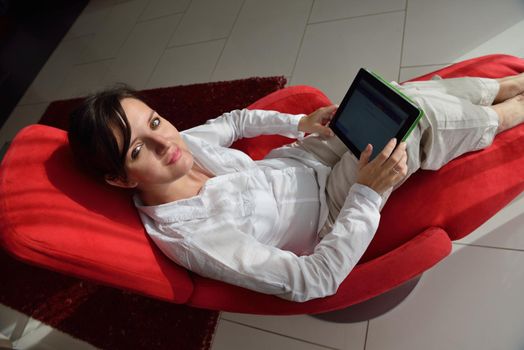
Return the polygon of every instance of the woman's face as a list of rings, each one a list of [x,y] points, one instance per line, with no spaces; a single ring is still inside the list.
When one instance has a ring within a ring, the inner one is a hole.
[[[153,185],[169,184],[179,179],[191,170],[193,163],[193,157],[176,128],[168,121],[164,119],[143,102],[133,98],[126,98],[120,101],[127,118],[131,129],[130,146],[126,153],[125,168],[127,176],[127,182],[119,185],[126,185],[123,187],[135,187],[144,190]],[[122,146],[122,136],[116,134],[120,149]]]

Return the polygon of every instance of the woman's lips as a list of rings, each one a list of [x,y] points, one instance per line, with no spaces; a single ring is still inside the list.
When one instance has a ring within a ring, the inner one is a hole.
[[[182,153],[180,149],[177,149],[173,154],[170,159],[169,163],[168,163],[169,165],[174,163],[181,157]]]

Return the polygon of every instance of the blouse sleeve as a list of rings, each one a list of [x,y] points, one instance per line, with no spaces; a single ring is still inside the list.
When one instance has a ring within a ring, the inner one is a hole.
[[[379,209],[381,197],[367,194],[365,186],[356,184],[350,189],[349,194],[331,233],[325,236],[315,248],[311,255],[298,256],[292,252],[263,244],[257,241],[252,237],[234,229],[224,230],[217,229],[205,234],[183,234],[183,244],[176,244],[176,249],[168,249],[164,251],[169,257],[188,269],[202,276],[215,279],[256,291],[277,296],[284,299],[300,302],[335,294],[339,286],[357,263],[369,244],[378,226],[380,216]]]
[[[229,147],[233,142],[241,138],[248,138],[263,135],[279,134],[287,137],[301,139],[305,136],[304,132],[298,131],[299,120],[304,114],[297,115],[281,113],[276,111],[254,110],[243,109],[241,110],[235,110],[224,114],[216,118],[208,120],[205,124],[189,129],[182,131],[205,140],[211,143],[225,147]]]

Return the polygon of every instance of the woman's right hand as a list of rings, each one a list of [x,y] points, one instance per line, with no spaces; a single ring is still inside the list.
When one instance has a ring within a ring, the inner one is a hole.
[[[396,143],[396,139],[392,139],[378,155],[370,162],[368,162],[373,150],[372,145],[368,144],[366,148],[361,154],[359,161],[359,168],[356,182],[369,187],[381,195],[387,190],[402,180],[407,174],[407,161],[406,142],[401,142],[399,146],[395,149]]]

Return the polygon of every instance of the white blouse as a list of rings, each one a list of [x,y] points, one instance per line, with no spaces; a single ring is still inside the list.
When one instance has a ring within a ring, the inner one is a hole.
[[[206,182],[199,194],[193,197],[155,206],[144,206],[136,195],[134,199],[147,232],[162,251],[172,260],[197,274],[260,292],[299,302],[335,294],[339,286],[361,257],[374,235],[379,224],[381,197],[369,187],[358,184],[352,186],[332,231],[321,239],[317,236],[329,216],[325,195],[326,180],[331,169],[320,162],[310,153],[298,148],[282,147],[272,150],[263,160],[255,161],[239,150],[228,148],[236,139],[264,134],[279,134],[287,137],[304,138],[304,133],[298,131],[298,122],[303,115],[293,115],[270,111],[244,109],[230,112],[181,133],[197,164],[215,175]]]

